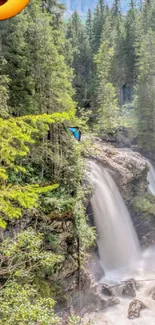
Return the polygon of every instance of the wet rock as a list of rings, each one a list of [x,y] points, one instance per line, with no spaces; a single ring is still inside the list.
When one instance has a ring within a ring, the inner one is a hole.
[[[96,285],[95,281],[94,281],[92,276],[91,275],[91,274],[86,271],[82,271],[84,272],[81,272],[80,279],[80,287],[81,291],[85,291],[90,289],[91,287]]]
[[[94,154],[92,150],[92,154],[91,157],[100,163],[103,167],[107,168],[111,171],[116,182],[121,191],[122,194],[125,200],[129,202],[134,196],[136,191],[140,194],[140,193],[144,192],[147,188],[147,174],[148,168],[146,160],[138,153],[134,152],[131,150],[124,150],[118,149],[109,144],[105,144],[101,139],[97,138],[93,138],[94,148]]]
[[[137,299],[136,299],[132,301],[129,306],[128,313],[128,318],[130,319],[134,319],[140,317],[140,313],[142,309],[145,309],[145,306],[143,302]]]
[[[92,276],[96,282],[99,282],[104,275],[104,271],[101,265],[98,255],[98,251],[93,248],[92,248],[89,253],[89,255],[85,263],[84,267]]]
[[[110,297],[107,301],[108,305],[108,307],[116,305],[120,303],[120,300],[116,297],[112,296],[114,297]]]
[[[114,297],[114,295],[111,288],[107,285],[105,284],[103,284],[101,289],[101,293],[105,296],[110,297]]]
[[[95,288],[91,288],[88,290],[84,292],[75,292],[72,298],[72,305],[75,313],[81,314],[84,315],[85,313],[89,313],[93,311],[94,310],[98,309],[98,311],[105,309],[108,305],[107,303],[107,299],[106,299],[98,292],[97,287]]]
[[[87,313],[91,313],[92,311],[96,310],[100,311],[107,308],[108,307],[113,306],[120,303],[118,302],[120,302],[118,298],[114,297],[109,287],[109,293],[107,296],[103,296],[102,288],[104,291],[104,289],[108,291],[108,286],[103,288],[103,285],[101,286],[94,282],[93,278],[88,274],[84,273],[86,274],[83,274],[83,280],[85,277],[85,285],[81,286],[81,290],[79,291],[73,292],[71,299],[71,304],[73,307],[74,312],[83,315]]]
[[[154,301],[155,299],[155,288],[152,292],[151,296]]]
[[[127,281],[123,287],[122,294],[123,297],[136,297],[136,292],[138,289],[138,285],[134,279],[131,279]]]

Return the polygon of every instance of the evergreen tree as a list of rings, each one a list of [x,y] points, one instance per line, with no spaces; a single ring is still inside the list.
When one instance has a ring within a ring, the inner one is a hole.
[[[136,76],[136,55],[135,46],[137,39],[137,35],[136,30],[137,28],[136,23],[137,25],[136,16],[136,12],[134,0],[131,0],[130,3],[130,7],[125,20],[125,35],[124,46],[125,66],[125,83],[129,84],[133,86],[135,84]]]
[[[135,102],[138,121],[138,136],[140,145],[144,148],[150,149],[150,150],[155,148],[154,144],[155,142],[155,84],[154,80],[155,72],[155,35],[153,31],[149,30],[143,38],[139,52],[138,69],[139,69],[138,80],[136,91],[136,97]]]
[[[88,38],[86,34],[85,27],[82,22],[78,13],[76,11],[72,16],[68,23],[67,30],[67,38],[69,38],[71,42],[73,50],[73,62],[72,66],[74,70],[75,74],[73,82],[73,86],[76,91],[75,98],[75,99],[80,107],[87,107],[88,104],[89,106],[89,83],[91,79],[91,71],[92,71],[91,67],[92,61],[91,50]]]
[[[10,95],[9,105],[13,114],[16,115],[22,115],[36,112],[49,113],[56,111],[68,110],[73,108],[74,104],[72,100],[73,91],[71,83],[72,79],[72,71],[66,64],[64,54],[63,56],[64,37],[61,30],[56,33],[51,25],[51,16],[47,13],[41,10],[40,3],[36,0],[28,6],[24,12],[8,22],[3,23],[3,30],[1,31],[2,45],[2,49],[7,62],[4,74],[10,74],[11,79],[9,87]],[[55,41],[57,34],[57,42]],[[60,44],[63,39],[62,46]]]
[[[145,33],[150,27],[154,32],[155,30],[155,2],[153,1],[148,2],[150,3],[145,4],[143,18],[144,16],[144,29]]]
[[[96,54],[100,46],[101,42],[103,28],[104,24],[105,16],[105,7],[104,0],[99,0],[97,5],[95,9],[93,20],[93,40],[92,44],[93,52]]]
[[[111,73],[111,79],[115,86],[118,90],[119,91],[124,84],[126,80],[125,79],[125,62],[124,48],[125,50],[124,41],[124,26],[122,21],[121,16],[118,16],[113,25],[112,34],[112,45],[114,49],[114,54]]]
[[[114,0],[112,8],[112,14],[114,19],[116,19],[119,15],[120,17],[121,11],[121,9],[120,0]]]
[[[41,3],[41,7],[43,12],[47,11],[50,15],[52,18],[51,23],[54,29],[59,30],[62,24],[62,19],[65,9],[65,8],[64,4],[60,3],[60,1],[58,0],[40,0],[42,1],[38,1]]]
[[[90,46],[92,44],[93,32],[93,26],[92,13],[90,9],[89,9],[87,14],[86,21],[86,33],[88,37],[89,42]]]
[[[5,118],[9,116],[9,110],[8,105],[9,93],[8,89],[9,85],[9,78],[8,76],[3,74],[3,68],[6,64],[6,60],[1,58],[0,67],[0,117]]]
[[[118,106],[116,93],[114,85],[110,82],[110,74],[112,61],[114,54],[114,49],[110,47],[110,43],[107,41],[103,41],[97,55],[96,54],[95,60],[97,67],[98,88],[97,93],[97,101],[98,111],[97,115],[99,130],[105,133],[113,132],[118,125]]]

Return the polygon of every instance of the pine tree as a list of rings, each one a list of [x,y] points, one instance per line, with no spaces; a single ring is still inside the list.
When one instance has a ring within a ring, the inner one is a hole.
[[[62,24],[62,19],[65,9],[65,8],[64,4],[60,3],[60,1],[58,0],[43,0],[39,1],[41,4],[42,11],[45,12],[45,11],[49,13],[52,18],[51,20],[51,24],[54,29],[59,30]]]
[[[104,24],[105,16],[105,7],[104,0],[99,0],[97,5],[95,9],[93,20],[93,40],[92,44],[93,52],[96,54],[100,46],[101,42],[103,28]]]
[[[112,8],[112,14],[114,19],[116,19],[119,15],[120,17],[121,11],[121,9],[120,0],[114,0]]]
[[[86,33],[88,37],[89,42],[90,46],[92,44],[93,32],[93,26],[92,13],[90,9],[89,9],[87,14],[86,21]]]
[[[7,64],[3,56],[1,56],[0,65],[0,117],[5,118],[7,118],[9,115],[8,101],[9,97],[9,93],[8,89],[9,85],[9,77],[3,73],[4,66]]]
[[[89,99],[89,81],[91,78],[91,54],[91,50],[88,38],[86,34],[85,27],[82,22],[78,13],[76,11],[72,16],[68,23],[67,28],[67,38],[71,40],[70,41],[72,45],[73,51],[73,64],[72,66],[75,72],[75,76],[73,80],[73,86],[76,91],[75,98],[75,99],[80,107],[84,107],[88,105]]]
[[[30,73],[31,65],[28,43],[24,36],[27,34],[28,26],[27,16],[22,13],[22,14],[18,16],[11,20],[5,22],[1,22],[2,27],[1,30],[1,44],[3,55],[7,63],[3,68],[3,74],[10,76],[9,91],[9,105],[11,114],[20,115],[26,113],[34,112],[36,108],[36,105],[34,97],[35,88],[34,87],[33,79]]]
[[[143,40],[138,54],[139,55],[138,66],[138,81],[136,89],[136,97],[135,101],[138,123],[138,136],[140,145],[144,148],[150,149],[151,150],[155,148],[154,144],[155,142],[155,84],[154,80],[155,70],[155,35],[153,31],[149,30],[145,36],[143,36]]]
[[[137,35],[136,31],[137,27],[136,12],[134,0],[131,0],[130,3],[130,7],[125,20],[125,36],[124,45],[125,65],[125,83],[134,86],[136,78],[136,55],[135,46],[137,39]]]
[[[10,95],[9,105],[13,114],[16,115],[22,115],[36,112],[49,113],[56,111],[68,110],[73,108],[74,104],[72,100],[73,91],[71,83],[72,79],[72,71],[67,65],[63,54],[64,40],[64,36],[61,29],[59,31],[55,31],[51,25],[51,16],[47,13],[41,10],[40,3],[36,0],[28,6],[24,12],[10,21],[5,23],[2,35],[2,49],[7,63],[5,71],[5,75],[10,74],[11,79],[9,87]]]
[[[119,91],[124,84],[126,80],[125,79],[125,62],[124,48],[125,50],[124,41],[124,26],[122,21],[121,16],[118,16],[113,26],[112,35],[112,45],[114,49],[114,53],[115,53],[113,60],[111,74],[111,79],[115,86],[118,90]]]
[[[145,31],[147,31],[150,27],[154,32],[155,30],[155,2],[153,1],[151,1],[145,5],[144,10],[144,16],[143,14],[144,19],[144,23]]]
[[[110,82],[110,74],[112,61],[114,54],[114,49],[109,45],[111,44],[107,41],[103,41],[97,55],[96,54],[95,60],[97,67],[98,88],[97,95],[98,117],[97,115],[99,130],[100,132],[107,133],[112,132],[117,128],[118,124],[118,106],[116,93],[114,85]]]

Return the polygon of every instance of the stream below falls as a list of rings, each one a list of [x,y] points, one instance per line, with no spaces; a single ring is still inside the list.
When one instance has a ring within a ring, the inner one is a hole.
[[[155,325],[155,247],[151,247],[146,250],[141,251],[137,236],[130,215],[118,189],[109,171],[92,162],[91,165],[91,178],[94,189],[94,193],[91,202],[98,234],[98,248],[101,266],[104,269],[105,275],[100,281],[101,283],[106,284],[113,288],[114,295],[120,300],[119,304],[98,312],[92,312],[92,314],[86,314],[84,320],[86,323],[91,321],[93,325]],[[138,284],[138,288],[136,288],[136,297],[132,298],[124,298],[122,295],[122,281],[126,281],[130,279],[135,279]],[[143,305],[143,307],[140,311],[139,317],[131,319],[128,318],[129,305],[134,299],[138,299]],[[155,195],[155,169],[152,164],[148,162],[150,169],[148,176],[148,190]]]

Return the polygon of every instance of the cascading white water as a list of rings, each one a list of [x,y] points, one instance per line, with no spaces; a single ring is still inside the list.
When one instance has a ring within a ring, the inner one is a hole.
[[[141,259],[137,265],[137,268],[130,273],[130,271],[126,273],[126,275],[120,280],[130,279],[134,277],[138,281],[139,287],[136,293],[136,298],[143,302],[146,308],[140,312],[140,317],[135,319],[128,319],[128,309],[131,302],[134,298],[128,297],[130,298],[123,298],[121,292],[120,287],[116,286],[114,291],[115,295],[119,298],[120,302],[118,305],[114,306],[103,311],[97,312],[92,312],[91,314],[87,314],[84,319],[84,322],[92,321],[93,325],[155,325],[155,300],[152,299],[152,293],[155,288],[155,247],[150,247],[142,253]],[[113,286],[114,285],[113,281],[109,281],[108,284]],[[105,279],[103,277],[103,283],[105,283]]]
[[[98,234],[98,246],[99,250],[100,260],[105,272],[106,273],[113,270],[127,269],[132,266],[132,263],[136,261],[140,258],[140,249],[138,239],[135,231],[128,211],[116,185],[112,178],[110,174],[107,170],[100,167],[95,163],[91,161],[91,179],[94,186],[95,192],[92,198],[91,202],[93,211]]]
[[[133,298],[123,298],[121,292],[120,287],[116,285],[115,294],[120,300],[120,304],[99,312],[93,312],[84,316],[84,322],[92,321],[94,325],[155,325],[155,302],[152,298],[151,293],[155,288],[155,246],[151,247],[141,252],[136,234],[128,211],[116,185],[108,171],[99,167],[96,163],[92,162],[91,167],[92,170],[91,177],[95,192],[91,202],[94,214],[96,224],[99,236],[98,241],[99,253],[102,265],[107,274],[102,278],[101,283],[106,283],[113,288],[114,284],[120,284],[128,279],[134,278],[135,280],[140,281],[140,286],[136,292],[136,298],[143,302],[146,308],[147,309],[142,310],[139,318],[135,319],[128,319],[128,309]],[[155,185],[155,180],[153,185],[152,182],[154,170],[152,170],[153,166],[150,166],[151,172],[149,176],[151,186],[150,190],[152,193]],[[125,272],[121,273],[121,268],[125,268]],[[132,265],[133,260],[137,260],[136,264]]]
[[[147,161],[147,162],[149,166],[150,170],[149,170],[147,179],[149,184],[148,187],[150,192],[154,195],[155,195],[155,168],[152,163],[148,160]]]

